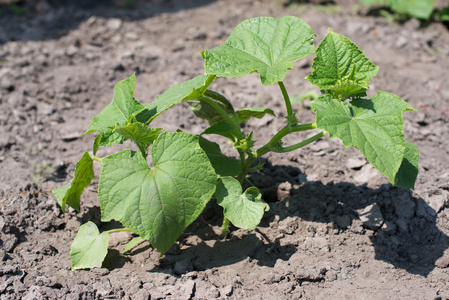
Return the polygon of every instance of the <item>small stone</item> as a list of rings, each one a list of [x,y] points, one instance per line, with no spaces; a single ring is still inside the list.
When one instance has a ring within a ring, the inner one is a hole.
[[[395,222],[401,233],[402,232],[408,232],[408,226],[406,220],[401,218],[402,219],[397,219],[396,222]]]
[[[368,183],[371,180],[379,174],[379,173],[372,165],[368,164],[367,164],[363,166],[356,176],[354,176],[354,181],[360,184]]]
[[[106,24],[106,27],[111,30],[115,30],[113,31],[120,29],[121,25],[122,27],[122,23],[121,19],[115,18],[111,19],[109,19]]]
[[[440,257],[435,263],[435,266],[442,269],[445,268],[447,268],[449,265],[449,256],[442,256],[444,257]]]
[[[415,209],[416,205],[414,201],[413,201],[408,193],[402,195],[397,198],[393,199],[393,205],[395,213],[397,214],[399,218],[401,218],[408,219],[413,217],[415,213]]]
[[[437,214],[435,210],[433,209],[426,203],[421,199],[420,198],[417,202],[417,205],[416,214],[418,217],[422,217],[429,221],[433,221],[433,220]]]
[[[27,293],[26,294],[22,299],[25,300],[42,300],[47,298],[43,295],[38,286],[31,286]]]
[[[80,138],[80,134],[78,133],[71,133],[67,134],[61,137],[61,139],[65,142],[70,142],[76,140]]]
[[[66,50],[65,53],[67,56],[72,57],[77,54],[79,49],[74,45],[69,45]]]
[[[346,167],[349,169],[355,169],[357,170],[361,168],[365,165],[366,165],[366,160],[364,160],[356,158],[349,158],[346,163]]]
[[[190,260],[184,260],[182,261],[177,261],[174,268],[174,272],[179,275],[181,275],[194,270],[193,266]]]
[[[400,36],[396,41],[396,46],[397,48],[401,48],[405,46],[406,46],[408,41],[406,37],[402,36]]]
[[[430,197],[428,199],[429,206],[437,213],[438,213],[443,209],[446,204],[447,198],[446,196],[442,194],[443,195],[433,195]]]
[[[348,228],[351,224],[351,218],[349,216],[345,215],[341,216],[338,216],[335,221],[338,226],[343,229]]]
[[[395,232],[397,228],[396,224],[393,224],[395,223],[389,221],[385,221],[381,228],[383,232],[385,232],[387,234],[391,234]]]
[[[373,204],[368,206],[359,214],[359,218],[362,222],[364,226],[370,229],[374,230],[381,227],[384,221],[382,214],[378,205],[377,204]]]
[[[222,288],[220,293],[223,295],[230,296],[232,295],[233,291],[233,287],[232,285],[228,285]]]

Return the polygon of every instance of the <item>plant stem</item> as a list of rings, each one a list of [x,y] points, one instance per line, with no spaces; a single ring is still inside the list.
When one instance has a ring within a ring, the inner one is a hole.
[[[287,115],[289,116],[293,115],[293,111],[290,99],[287,92],[284,84],[283,81],[279,81],[278,84],[281,90],[282,94],[284,98],[285,103],[287,111]]]
[[[96,156],[95,156],[91,159],[101,162],[102,160],[102,159]]]
[[[292,151],[303,147],[313,142],[326,135],[328,133],[323,131],[317,134],[312,137],[301,142],[287,147],[284,147],[280,149],[274,149],[271,151],[278,153],[283,153]]]
[[[237,125],[235,121],[231,119],[231,117],[216,103],[211,99],[205,96],[202,96],[198,98],[205,101],[209,104],[215,109],[216,109],[219,114],[230,124],[233,129],[234,133],[239,140],[244,139],[244,137],[242,133],[239,125]]]
[[[230,220],[228,218],[224,217],[223,221],[222,226],[221,238],[226,238],[229,233]]]
[[[310,123],[306,124],[296,125],[290,126],[288,125],[283,128],[265,145],[260,148],[256,151],[256,157],[259,157],[275,149],[275,145],[284,137],[289,134],[293,132],[297,132],[302,131],[314,129],[316,128],[316,123]]]
[[[106,231],[106,232],[110,234],[110,233],[123,232],[131,232],[133,231],[127,228],[116,228],[118,229],[114,229]]]

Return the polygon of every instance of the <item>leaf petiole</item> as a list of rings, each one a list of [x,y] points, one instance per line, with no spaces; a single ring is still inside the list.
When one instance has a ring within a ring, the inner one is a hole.
[[[276,145],[282,138],[291,133],[296,132],[314,129],[316,129],[316,123],[307,123],[309,124],[305,124],[290,126],[288,125],[281,129],[268,143],[257,150],[255,154],[256,157],[259,157],[267,153],[276,149]]]
[[[102,162],[102,158],[95,156],[93,156],[92,159],[100,162],[101,163]]]
[[[107,232],[109,234],[119,232],[133,232],[133,231],[127,228],[118,228],[116,229],[109,230],[104,232]]]
[[[301,142],[287,147],[283,147],[279,149],[274,149],[271,151],[278,153],[284,153],[299,149],[311,143],[328,134],[328,133],[324,131],[312,136],[312,137]]]
[[[284,84],[283,81],[279,81],[278,84],[281,90],[285,103],[287,111],[287,115],[288,125],[291,126],[297,125],[298,121],[298,120],[293,112],[292,105],[288,94]]]
[[[205,101],[213,107],[231,126],[233,130],[234,135],[236,136],[238,140],[242,140],[245,138],[242,133],[239,126],[236,123],[217,103],[211,99],[205,96],[200,96],[199,99]]]

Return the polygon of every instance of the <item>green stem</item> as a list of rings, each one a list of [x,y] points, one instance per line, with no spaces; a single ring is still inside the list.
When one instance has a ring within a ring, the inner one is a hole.
[[[123,232],[133,232],[133,231],[127,228],[116,228],[118,229],[114,229],[106,231],[106,232],[110,234],[110,233]]]
[[[256,157],[259,157],[275,149],[275,145],[284,137],[289,134],[293,132],[297,132],[314,129],[316,128],[316,123],[309,123],[307,124],[296,125],[290,126],[288,125],[283,128],[265,145],[260,148],[256,151]]]
[[[283,153],[292,151],[303,147],[313,142],[326,135],[328,133],[326,132],[320,132],[312,137],[301,142],[287,147],[284,147],[280,149],[275,149],[271,151],[278,153]]]
[[[294,115],[293,114],[293,111],[290,99],[287,92],[284,84],[283,81],[279,81],[278,84],[281,90],[282,94],[284,98],[285,103],[287,111],[287,115],[290,116]]]
[[[209,104],[215,109],[216,109],[219,114],[230,124],[233,129],[234,133],[238,139],[244,139],[244,137],[242,133],[239,125],[237,125],[235,121],[231,119],[231,118],[217,103],[208,97],[202,96],[198,98],[205,101]]]
[[[228,218],[224,217],[223,221],[222,226],[221,238],[226,238],[229,233],[230,220]]]
[[[95,155],[92,159],[97,161],[102,162],[102,159],[96,156]]]

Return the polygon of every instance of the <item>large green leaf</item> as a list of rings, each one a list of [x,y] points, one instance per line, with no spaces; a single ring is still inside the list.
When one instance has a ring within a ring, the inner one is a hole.
[[[343,95],[343,98],[364,95],[364,91],[368,88],[367,85],[376,74],[379,68],[372,64],[359,48],[346,37],[333,32],[329,29],[328,33],[317,48],[316,56],[311,67],[314,71],[305,78],[313,84],[318,86],[322,89],[335,94]]]
[[[214,80],[216,76],[210,75],[200,75],[181,84],[175,85],[162,94],[158,96],[156,100],[145,105],[146,110],[139,115],[137,117],[140,122],[149,123],[163,112],[181,101],[197,99],[202,96],[208,87]]]
[[[418,174],[418,164],[419,152],[417,146],[409,142],[405,142],[406,147],[403,160],[395,179],[394,185],[406,189],[414,189],[414,185]]]
[[[64,186],[60,188],[52,190],[53,195],[56,197],[58,202],[61,207],[63,212],[65,213],[65,206],[68,205],[74,209],[79,212],[80,204],[80,198],[83,191],[91,182],[94,177],[93,165],[93,161],[88,152],[85,152],[82,157],[77,163],[76,165],[74,177],[71,182]]]
[[[121,126],[116,126],[113,130],[123,136],[125,140],[133,140],[143,155],[146,157],[149,146],[154,142],[162,128],[151,128],[147,125],[143,123],[137,122],[133,122],[135,123],[131,123]]]
[[[100,234],[97,226],[93,222],[89,221],[81,226],[72,244],[70,254],[72,270],[94,268],[101,268],[103,261],[107,254],[109,235],[106,231]]]
[[[133,96],[136,80],[134,73],[132,76],[117,83],[114,88],[114,92],[113,101],[102,110],[97,116],[93,117],[85,134],[97,131],[101,134],[101,139],[98,144],[104,146],[122,143],[123,139],[118,133],[113,133],[113,130],[116,124],[123,125],[134,115],[136,115],[143,111],[146,108],[134,98]]]
[[[205,152],[209,159],[217,174],[221,176],[236,176],[240,174],[242,170],[241,162],[231,157],[225,156],[227,155],[222,154],[221,150],[218,144],[210,141],[200,136],[199,142],[201,147]]]
[[[325,130],[329,132],[331,138],[338,137],[341,139],[346,147],[353,146],[358,148],[375,168],[388,177],[392,183],[404,158],[405,144],[403,130],[404,125],[402,115],[402,111],[406,111],[415,110],[410,105],[395,95],[385,92],[379,92],[376,96],[370,99],[355,99],[349,103],[334,99],[327,95],[322,96],[311,102],[312,108],[316,114],[316,119],[317,127]]]
[[[170,133],[164,132],[155,141],[151,150],[154,167],[150,168],[143,156],[136,152],[127,150],[106,157],[102,159],[103,166],[100,178],[98,195],[100,202],[103,221],[114,219],[119,221],[145,239],[150,241],[161,253],[165,253],[176,240],[182,231],[198,217],[214,192],[217,181],[217,176],[207,156],[200,146],[197,136],[183,132]]]
[[[254,230],[260,222],[266,209],[266,203],[262,202],[260,191],[255,187],[249,187],[242,195],[242,187],[238,180],[237,180],[232,177],[222,177],[218,184],[215,194],[217,199],[217,203],[224,208],[224,216],[227,218],[237,227],[248,230]]]
[[[206,73],[226,77],[237,77],[246,75],[255,72],[259,73],[263,85],[270,85],[283,80],[287,71],[293,69],[293,62],[314,53],[313,37],[315,36],[314,32],[308,24],[299,18],[291,16],[286,16],[279,19],[268,17],[260,17],[247,20],[237,25],[224,44],[211,50],[203,50],[202,55],[205,60],[205,65]]]

